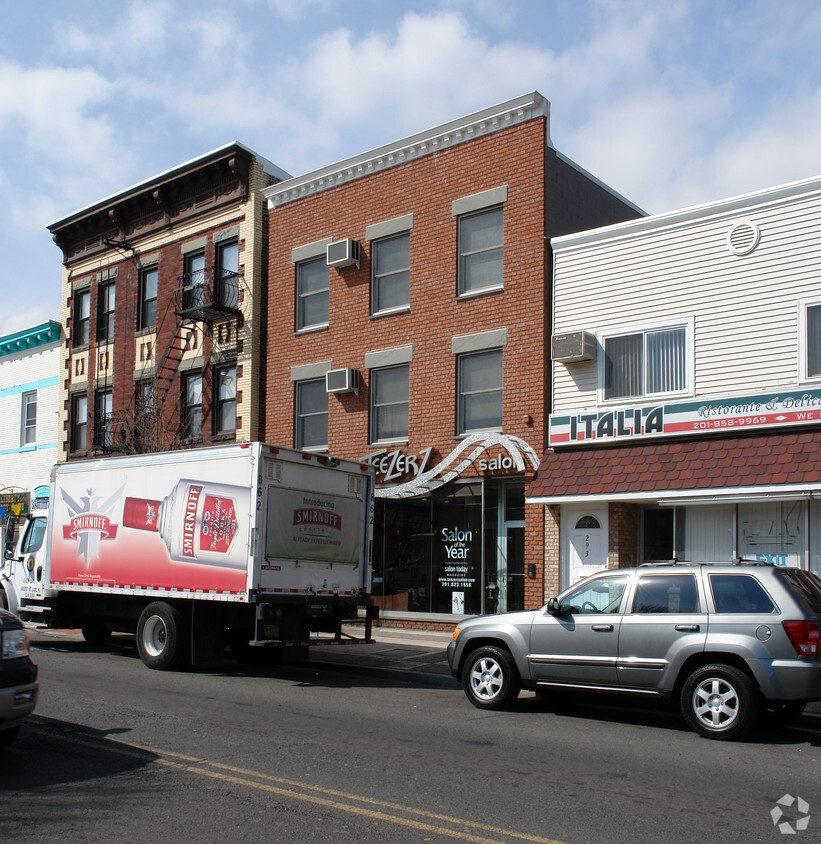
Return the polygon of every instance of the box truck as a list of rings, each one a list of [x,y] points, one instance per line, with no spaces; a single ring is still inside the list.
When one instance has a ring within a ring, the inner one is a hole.
[[[168,452],[58,463],[53,469],[48,511],[32,513],[13,542],[13,524],[5,525],[4,559],[0,575],[0,602],[30,626],[80,629],[89,644],[103,644],[114,631],[135,633],[139,655],[148,668],[168,669],[212,661],[228,647],[242,663],[286,649],[302,654],[312,642],[342,642],[342,622],[364,618],[364,641],[370,641],[372,621],[379,613],[369,597],[374,473],[366,464],[259,443],[242,443]]]

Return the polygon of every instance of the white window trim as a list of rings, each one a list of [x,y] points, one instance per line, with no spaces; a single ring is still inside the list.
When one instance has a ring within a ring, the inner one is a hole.
[[[690,317],[680,320],[662,321],[643,323],[599,331],[597,337],[599,347],[597,351],[597,401],[599,405],[612,406],[640,403],[664,398],[694,395],[695,375],[694,318]],[[684,390],[656,393],[646,393],[636,396],[625,396],[605,400],[605,343],[607,339],[640,333],[644,334],[660,330],[685,328],[686,358],[685,365],[686,383]]]
[[[374,396],[374,389],[371,389],[369,403],[369,445],[400,445],[409,443],[409,429],[407,435],[403,437],[392,437],[378,438],[376,430]],[[397,357],[397,362],[378,366],[370,367],[371,380],[373,384],[374,373],[402,368],[408,369],[408,395],[407,399],[408,415],[408,425],[410,429],[410,357],[407,361],[401,359],[404,355]],[[402,348],[412,350],[412,346]]]
[[[328,442],[318,445],[311,446],[297,445],[297,441],[301,439],[298,435],[300,420],[309,414],[301,414],[300,392],[303,385],[312,382],[316,382],[324,380],[324,374],[320,376],[311,375],[293,380],[294,386],[294,434],[293,436],[295,448],[310,453],[323,453],[328,451],[329,447]],[[329,414],[330,408],[326,406],[325,416],[329,423]],[[329,439],[330,433],[329,428],[326,432],[326,440]],[[319,364],[315,366],[324,366],[324,364]],[[307,366],[305,371],[307,374]]]
[[[24,391],[21,395],[21,415],[20,444],[21,448],[31,448],[37,445],[38,440],[37,431],[37,421],[36,417],[38,401],[38,390]],[[26,433],[27,427],[26,423],[27,397],[34,396],[35,414],[34,439],[30,442],[26,442]]]
[[[809,307],[817,306],[821,306],[821,297],[813,297],[815,298],[800,299],[798,303],[798,377],[800,383],[807,383],[818,384],[821,380],[821,374],[810,376],[807,372],[807,355],[808,351],[807,342],[807,333],[806,329],[807,321],[807,311]]]

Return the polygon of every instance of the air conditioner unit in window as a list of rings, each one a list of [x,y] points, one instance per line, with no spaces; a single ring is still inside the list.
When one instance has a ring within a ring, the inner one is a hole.
[[[360,267],[360,245],[358,241],[351,239],[346,239],[328,244],[326,252],[326,257],[327,265],[339,268],[342,268],[354,265],[358,268]]]
[[[326,393],[342,393],[353,392],[358,395],[359,389],[359,370],[348,368],[331,370],[326,372]]]
[[[596,356],[597,343],[595,335],[585,331],[578,331],[557,335],[553,335],[551,339],[551,360],[567,364],[570,363],[595,360]]]

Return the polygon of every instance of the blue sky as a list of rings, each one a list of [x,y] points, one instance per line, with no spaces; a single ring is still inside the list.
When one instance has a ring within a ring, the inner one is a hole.
[[[702,203],[821,174],[821,3],[811,0],[377,0],[31,0],[0,0],[0,277],[4,306],[0,311],[0,336],[59,316],[61,257],[45,226],[79,209],[236,138],[294,176],[535,89],[552,103],[551,136],[556,148],[650,213]]]

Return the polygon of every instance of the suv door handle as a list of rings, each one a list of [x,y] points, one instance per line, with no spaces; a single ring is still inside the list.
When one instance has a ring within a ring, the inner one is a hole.
[[[592,626],[592,630],[599,632],[611,632],[614,628],[612,624],[597,624]]]
[[[687,632],[695,632],[700,630],[700,625],[696,624],[679,624],[675,626],[676,631]]]

